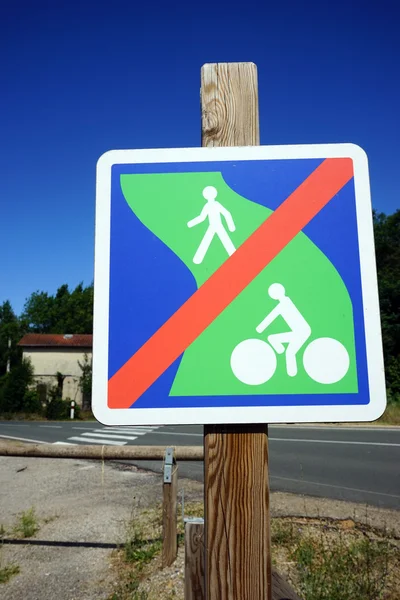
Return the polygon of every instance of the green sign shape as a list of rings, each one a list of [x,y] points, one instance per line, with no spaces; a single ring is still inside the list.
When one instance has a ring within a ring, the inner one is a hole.
[[[170,392],[170,396],[196,396],[354,393],[358,391],[352,304],[344,282],[331,262],[304,233],[299,233],[205,330],[185,351]],[[199,288],[222,264],[268,217],[272,211],[239,195],[227,185],[219,172],[195,173],[128,174],[121,176],[121,187],[127,203],[140,221],[178,256],[192,273]],[[296,327],[305,334],[290,357]],[[272,312],[277,317],[263,329],[262,324]]]

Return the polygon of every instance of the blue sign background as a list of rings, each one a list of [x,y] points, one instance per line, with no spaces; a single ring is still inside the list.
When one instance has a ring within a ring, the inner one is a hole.
[[[112,169],[111,200],[110,295],[109,330],[109,379],[197,289],[192,275],[180,259],[139,221],[128,205],[121,191],[120,178],[121,174],[196,172],[220,172],[227,183],[235,192],[274,211],[323,161],[316,159],[290,159],[223,162],[114,165]],[[334,265],[345,283],[352,301],[353,308],[359,392],[355,394],[318,394],[231,396],[202,396],[178,397],[168,396],[181,359],[174,362],[131,408],[159,408],[221,406],[293,406],[369,404],[369,395],[356,214],[354,184],[352,179],[303,230]]]

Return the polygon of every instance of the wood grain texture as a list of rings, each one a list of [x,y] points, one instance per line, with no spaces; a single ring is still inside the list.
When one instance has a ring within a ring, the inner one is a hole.
[[[271,588],[270,524],[268,462],[268,441],[266,425],[221,426],[205,426],[205,494],[206,554],[206,599],[211,600],[271,600]]]
[[[205,596],[204,585],[204,523],[186,523],[185,528],[185,600],[204,600]],[[272,600],[301,600],[291,587],[279,573],[274,569],[272,569]]]
[[[147,460],[162,461],[165,456],[165,446],[98,446],[92,445],[72,446],[61,446],[50,444],[37,444],[29,443],[13,446],[0,442],[0,456],[26,457],[24,458],[35,457],[62,459],[69,459],[73,458],[105,460],[127,459],[132,460]],[[174,449],[175,459],[181,461],[203,461],[203,448],[198,446],[179,446]]]
[[[205,596],[204,585],[204,523],[194,523],[186,522],[185,527],[185,600],[204,600]]]
[[[268,425],[240,425],[236,426],[208,425],[204,429],[205,482],[206,599],[211,600],[271,600],[271,575],[268,462]],[[253,63],[204,64],[201,73],[202,145],[210,147],[217,146],[243,146],[259,144],[259,126],[257,70]]]
[[[163,483],[163,535],[162,558],[162,566],[165,567],[169,566],[176,560],[177,552],[177,503],[178,481],[178,469],[176,464],[173,464],[172,479],[171,483]]]
[[[252,63],[221,63],[217,64],[205,64],[201,71],[201,99],[202,121],[202,146],[210,147],[219,146],[242,146],[259,145],[259,123],[257,69],[256,65]]]
[[[301,600],[301,598],[296,594],[292,588],[286,581],[277,571],[273,569],[272,572],[272,600]]]

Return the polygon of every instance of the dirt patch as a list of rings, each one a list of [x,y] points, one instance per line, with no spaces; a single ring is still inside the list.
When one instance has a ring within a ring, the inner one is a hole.
[[[0,524],[5,531],[5,541],[1,550],[2,565],[10,564],[19,566],[19,572],[0,588],[0,596],[9,600],[35,599],[46,600],[87,600],[107,598],[112,590],[116,575],[111,567],[110,556],[113,546],[124,542],[127,523],[129,523],[133,507],[140,508],[161,502],[161,489],[159,477],[148,473],[139,473],[136,469],[117,468],[97,462],[70,460],[0,458],[1,483],[0,490]],[[39,529],[31,539],[36,545],[21,544],[21,539],[15,543],[7,543],[15,538],[14,529],[20,515],[34,507]]]
[[[12,458],[0,457],[0,524],[4,529],[5,542],[0,550],[0,564],[18,567],[6,583],[0,583],[0,596],[6,600],[85,600],[134,598],[135,589],[142,595],[137,598],[162,600],[172,598],[183,598],[183,577],[184,559],[182,542],[176,563],[168,569],[160,570],[160,516],[159,507],[162,497],[161,477],[123,465],[93,461]],[[400,538],[399,512],[368,507],[350,503],[274,492],[271,496],[271,515],[306,531],[312,527],[319,532],[321,522],[325,530],[336,527],[343,533],[349,532],[364,535],[362,527],[367,527],[369,534],[379,536],[388,531],[391,538]],[[186,516],[202,515],[202,483],[181,479],[179,483],[180,492],[184,488]],[[26,541],[15,534],[15,524],[31,507],[35,510],[34,514],[39,530]],[[145,544],[133,543],[130,563],[124,560],[124,550],[118,550],[132,535],[132,522],[134,539],[144,540]],[[292,560],[283,550],[276,557],[279,569],[283,572]],[[180,523],[182,507],[178,505]],[[31,539],[35,545],[26,544]]]

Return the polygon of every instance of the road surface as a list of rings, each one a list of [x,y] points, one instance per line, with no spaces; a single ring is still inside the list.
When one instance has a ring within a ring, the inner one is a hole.
[[[317,426],[269,426],[271,489],[363,503],[383,507],[400,509],[400,428]],[[174,446],[181,445],[202,445],[202,426],[130,427],[105,427],[96,422],[66,422],[0,422],[0,437],[42,443],[98,444],[124,445],[129,444]],[[180,475],[199,480],[203,480],[203,464],[197,463],[180,463],[179,468]],[[161,463],[137,462],[140,467],[161,471]]]

